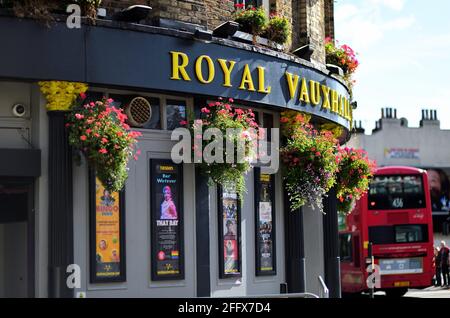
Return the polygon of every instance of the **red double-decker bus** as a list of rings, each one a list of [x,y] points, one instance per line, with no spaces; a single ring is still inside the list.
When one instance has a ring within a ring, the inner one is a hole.
[[[371,245],[372,255],[380,278],[377,290],[384,290],[388,296],[403,296],[410,288],[419,289],[431,286],[434,273],[432,262],[433,254],[433,235],[431,203],[426,170],[409,167],[384,167],[378,168],[370,185],[368,193],[359,200],[350,214],[344,218],[345,222],[340,228],[341,280],[343,293],[361,293],[369,290],[367,279],[369,275],[367,268],[371,261],[369,250]]]

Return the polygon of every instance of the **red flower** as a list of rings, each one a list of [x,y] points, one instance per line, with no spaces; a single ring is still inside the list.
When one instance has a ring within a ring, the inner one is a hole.
[[[82,135],[81,137],[80,135],[80,140],[84,141],[88,138],[84,135]]]
[[[204,113],[210,113],[210,110],[207,108],[205,107],[201,109],[201,112]]]
[[[187,125],[188,123],[186,120],[182,120],[182,122],[181,120],[179,124],[183,126]]]
[[[101,141],[103,143],[107,143],[108,141],[109,140],[103,137]]]
[[[86,94],[82,92],[80,93],[80,97],[82,100],[86,99]]]
[[[103,148],[99,150],[99,153],[104,154],[108,153],[109,152],[105,149]]]

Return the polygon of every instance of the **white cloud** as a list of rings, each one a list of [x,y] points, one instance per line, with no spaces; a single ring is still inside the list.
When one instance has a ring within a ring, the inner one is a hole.
[[[371,0],[372,3],[376,5],[382,5],[396,11],[401,11],[404,7],[406,1],[404,0]]]
[[[450,130],[450,86],[447,79],[450,70],[450,27],[445,15],[448,10],[434,12],[425,1],[367,0],[363,1],[347,0],[336,5],[336,38],[342,43],[348,44],[359,53],[358,59],[361,63],[354,77],[357,82],[354,88],[354,95],[359,107],[355,112],[355,120],[360,120],[369,131],[380,116],[380,108],[385,107],[397,108],[399,117],[406,117],[409,121],[410,126],[418,126],[421,115],[421,109],[437,109],[442,128]],[[440,0],[444,5],[448,6],[448,0]]]
[[[383,24],[379,26],[384,30],[402,30],[406,29],[410,27],[414,24],[416,20],[414,15],[411,15],[407,17],[401,17],[391,20],[387,21]]]

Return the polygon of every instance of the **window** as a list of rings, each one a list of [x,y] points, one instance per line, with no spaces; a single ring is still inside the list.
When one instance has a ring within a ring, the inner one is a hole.
[[[375,176],[370,184],[368,197],[369,207],[370,210],[384,210],[424,208],[426,203],[421,175],[397,175],[395,176]]]
[[[160,98],[155,97],[143,96],[136,94],[129,94],[125,95],[119,94],[109,94],[109,98],[111,98],[114,100],[113,105],[117,108],[121,108],[125,109],[134,98],[140,96],[145,98],[149,102],[151,109],[151,115],[149,119],[141,128],[148,129],[161,129],[161,125],[160,104],[161,106]]]
[[[186,101],[184,100],[178,100],[168,99],[166,105],[167,130],[173,130],[179,127],[181,127],[180,122],[184,120],[186,120]]]
[[[273,114],[263,112],[263,128],[267,129],[266,130],[267,136],[267,141],[270,142],[271,140],[271,129],[274,128],[274,121]]]
[[[131,127],[143,129],[168,130],[172,130],[182,126],[180,122],[187,119],[189,109],[193,110],[192,102],[192,98],[181,97],[168,95],[136,92],[125,92],[113,90],[102,91],[101,89],[95,89],[88,92],[85,102],[94,102],[100,100],[104,97],[113,99],[112,105],[117,108],[122,108],[128,117],[128,123]],[[127,108],[133,100],[134,107],[127,112]],[[136,114],[136,118],[132,118],[134,114]]]
[[[263,1],[264,0],[235,0],[235,4],[243,4],[245,8],[249,7],[250,6],[256,7],[262,5]]]
[[[421,243],[428,242],[428,230],[427,225],[397,225],[395,226],[385,226],[369,227],[369,241],[375,244],[382,244],[380,245],[389,244],[416,243]]]
[[[351,262],[353,259],[352,247],[353,249],[352,242],[352,234],[347,233],[349,234],[340,234],[339,237],[340,257],[341,261],[347,262]]]

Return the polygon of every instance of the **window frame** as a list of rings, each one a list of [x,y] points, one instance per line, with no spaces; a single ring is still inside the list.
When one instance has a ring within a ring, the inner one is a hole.
[[[144,131],[160,131],[171,132],[174,130],[167,130],[167,100],[184,101],[186,105],[186,117],[189,112],[194,113],[194,99],[192,96],[174,95],[160,93],[156,93],[137,91],[129,90],[111,89],[107,88],[103,89],[98,87],[94,87],[89,89],[87,93],[91,92],[98,93],[102,93],[107,99],[111,95],[136,95],[144,97],[154,98],[158,98],[160,101],[159,105],[160,113],[160,119],[161,129],[152,129],[140,127],[130,127],[133,129],[138,129]]]

